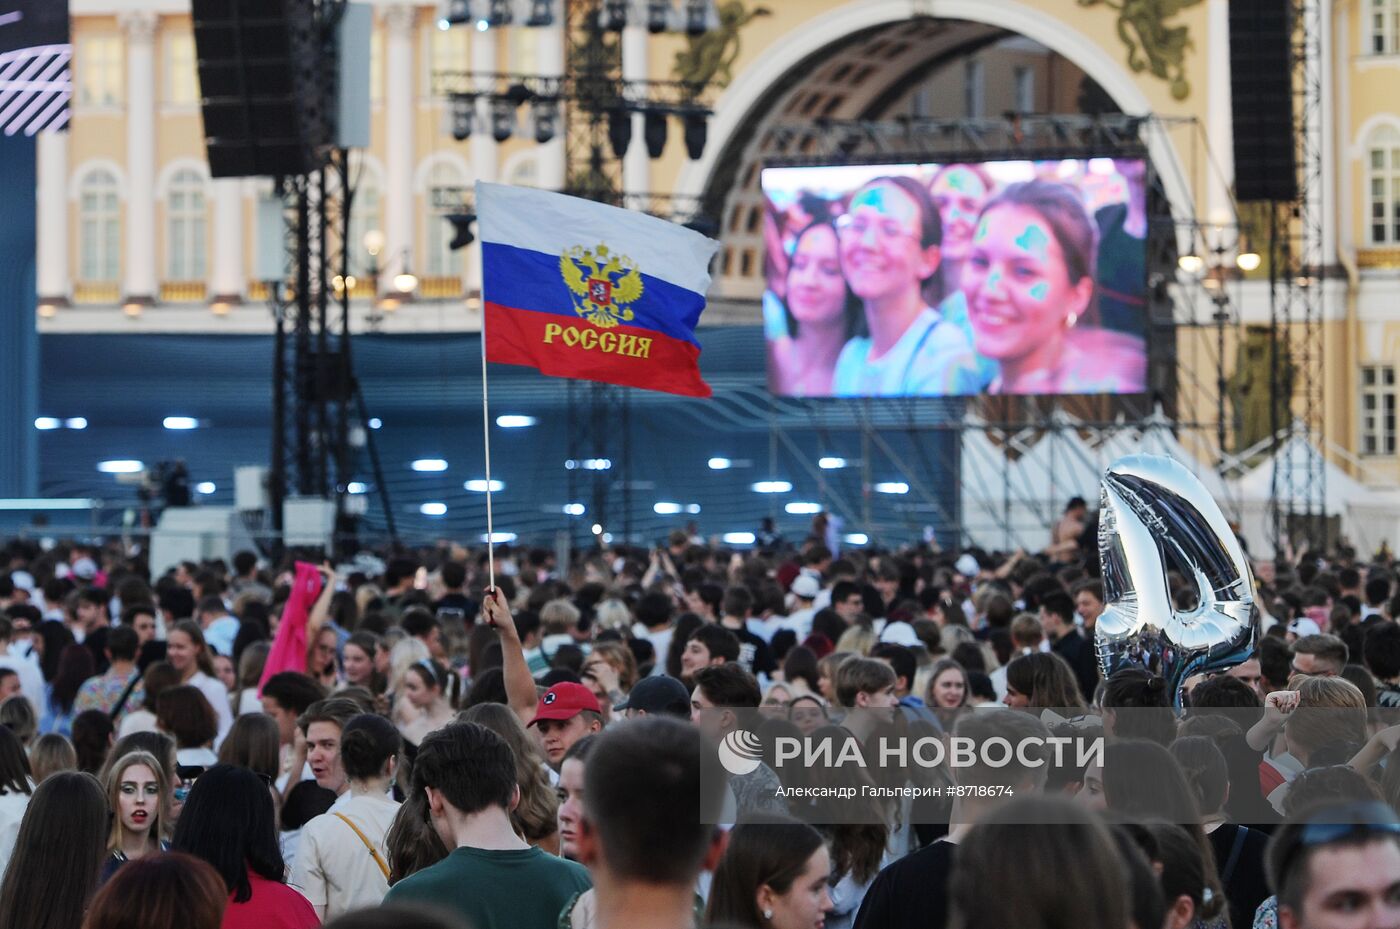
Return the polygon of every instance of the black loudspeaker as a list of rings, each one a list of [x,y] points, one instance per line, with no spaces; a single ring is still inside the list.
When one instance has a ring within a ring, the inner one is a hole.
[[[1229,33],[1236,199],[1241,202],[1273,201],[1288,202],[1298,198],[1291,45],[1292,23],[1290,0],[1238,0],[1229,4]]]
[[[331,106],[334,86],[333,60],[324,52],[312,0],[193,0],[192,9],[207,154],[212,177],[282,176],[304,174],[317,168],[332,138]]]

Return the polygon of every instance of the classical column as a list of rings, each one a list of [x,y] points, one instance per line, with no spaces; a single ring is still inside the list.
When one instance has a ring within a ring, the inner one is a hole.
[[[69,217],[71,205],[67,195],[69,170],[68,145],[69,134],[65,132],[42,132],[36,137],[38,170],[37,193],[37,245],[38,249],[37,288],[40,303],[48,305],[67,305],[71,290],[69,255]]]
[[[396,4],[385,9],[384,19],[387,30],[385,75],[386,161],[386,183],[382,211],[386,247],[378,262],[382,270],[381,281],[389,280],[403,269],[400,265],[404,252],[413,246],[413,227],[414,115],[416,111],[413,39],[416,14],[415,7]]]
[[[157,14],[147,11],[135,11],[119,15],[119,22],[126,34],[127,101],[126,177],[125,276],[123,287],[123,300],[135,303],[153,302],[159,292],[155,229],[156,128],[155,39],[159,18]]]
[[[640,17],[641,4],[632,4],[627,25],[622,32],[622,75],[624,80],[646,80],[648,76],[648,33]],[[623,162],[623,191],[628,194],[647,193],[650,189],[650,163],[644,139],[644,116],[636,113],[632,118],[633,129],[631,143]],[[668,146],[681,143],[679,139],[668,139]]]
[[[1211,224],[1234,224],[1234,215],[1229,189],[1234,180],[1232,104],[1230,93],[1231,79],[1228,0],[1209,0],[1207,37],[1208,71],[1209,89],[1201,88],[1196,92],[1207,92],[1207,137],[1212,163],[1207,166],[1205,217]]]
[[[470,140],[473,180],[495,182],[498,178],[498,146],[492,134],[490,99],[484,95],[478,98],[475,126]],[[469,53],[470,71],[480,74],[491,74],[497,70],[497,33],[492,30],[472,32]],[[479,240],[468,248],[463,260],[466,290],[470,293],[479,293],[482,285],[480,246]],[[485,95],[495,89],[492,80],[482,80],[477,88]]]
[[[214,251],[210,291],[212,295],[212,302],[227,303],[241,303],[245,285],[244,264],[244,215],[243,180],[236,178],[223,178],[212,181],[214,206],[212,238]]]
[[[563,109],[561,105],[559,118],[556,122],[557,132],[555,139],[539,147],[539,186],[544,189],[562,190],[566,182],[566,158]],[[561,25],[535,29],[537,45],[537,73],[544,77],[559,77],[565,73],[565,32]]]

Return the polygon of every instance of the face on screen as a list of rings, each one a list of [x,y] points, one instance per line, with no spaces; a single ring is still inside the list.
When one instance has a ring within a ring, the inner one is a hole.
[[[967,257],[978,215],[988,191],[981,177],[966,165],[953,165],[936,175],[930,188],[933,199],[939,210],[942,224],[942,255],[945,261],[963,261]]]
[[[936,247],[925,250],[921,247],[922,227],[918,205],[912,197],[894,184],[880,183],[863,188],[852,198],[848,213],[840,218],[840,258],[851,290],[863,300],[876,300],[897,295],[915,288],[936,269],[938,252]]]
[[[1001,361],[1021,358],[1055,343],[1065,328],[1068,315],[1084,312],[1093,284],[1086,278],[1075,284],[1070,282],[1063,252],[1049,224],[1037,211],[1022,205],[1007,204],[990,209],[978,222],[962,280],[977,353]]]
[[[837,237],[831,226],[819,225],[803,233],[797,243],[790,263],[787,281],[788,308],[799,324],[817,325],[828,324],[841,319],[846,301],[846,287],[841,268]]]

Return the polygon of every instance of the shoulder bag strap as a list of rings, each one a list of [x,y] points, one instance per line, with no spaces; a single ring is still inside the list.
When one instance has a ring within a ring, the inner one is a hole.
[[[369,851],[373,859],[387,881],[390,876],[390,870],[379,851],[375,846],[354,822],[342,813],[333,814],[349,826]]]
[[[140,672],[136,671],[133,678],[128,684],[117,702],[113,707],[109,714],[109,718],[115,722],[136,687],[142,681],[142,676]]]

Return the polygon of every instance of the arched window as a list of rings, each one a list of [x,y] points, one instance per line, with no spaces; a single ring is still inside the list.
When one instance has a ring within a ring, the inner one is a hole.
[[[1369,9],[1370,51],[1372,55],[1394,55],[1400,52],[1400,0],[1367,0]]]
[[[166,279],[170,281],[202,281],[206,275],[207,250],[206,245],[206,186],[204,177],[194,169],[180,169],[172,178],[166,195],[167,245]]]
[[[447,277],[460,276],[462,272],[462,253],[450,250],[449,245],[453,236],[452,226],[444,217],[454,212],[452,206],[443,204],[444,200],[465,187],[465,179],[457,166],[448,162],[439,162],[432,167],[428,176],[426,212],[427,224],[425,242],[424,273],[430,277]]]
[[[383,230],[381,188],[378,173],[356,155],[351,155],[350,176],[353,187],[353,198],[349,234],[349,264],[351,274],[358,278],[368,275],[371,258],[365,248],[366,234],[372,230]],[[382,267],[387,257],[380,254],[378,261]]]
[[[1373,245],[1400,245],[1400,129],[1387,124],[1373,131],[1368,141],[1368,242]]]
[[[97,169],[87,174],[81,183],[79,195],[80,259],[80,279],[86,283],[117,282],[120,278],[120,210],[117,177],[108,169]]]

